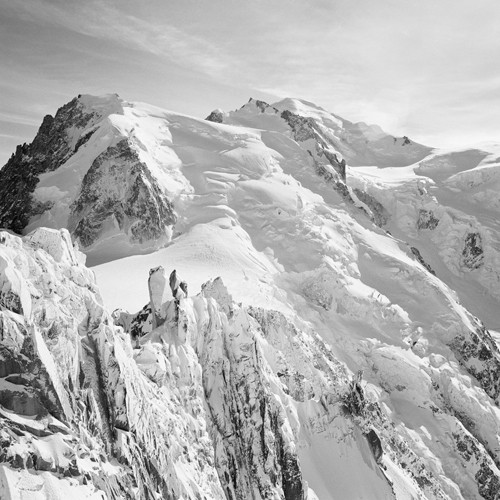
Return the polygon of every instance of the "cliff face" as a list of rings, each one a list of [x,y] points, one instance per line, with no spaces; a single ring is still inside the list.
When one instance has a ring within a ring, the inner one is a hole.
[[[8,498],[28,492],[27,475],[31,475],[43,499],[56,490],[59,499],[67,493],[95,498],[104,493],[107,498],[255,498],[316,499],[307,481],[314,458],[330,461],[342,496],[371,490],[375,498],[404,497],[401,491],[430,498],[453,497],[460,494],[419,454],[419,442],[408,428],[392,421],[386,405],[359,375],[354,376],[315,332],[300,328],[279,312],[236,304],[220,279],[207,282],[197,296],[188,296],[186,285],[173,271],[169,280],[162,267],[152,270],[149,277],[150,307],[126,321],[126,313],[113,314],[116,324],[103,307],[92,273],[83,265],[84,256],[73,248],[68,232],[40,228],[23,239],[6,232],[0,234],[1,305],[0,370],[1,470],[0,492]],[[415,396],[420,409],[442,422],[434,435],[454,453],[453,460],[471,474],[472,482],[455,477],[466,493],[475,483],[482,498],[494,498],[499,484],[491,424],[450,391],[455,375],[439,371],[437,360],[428,382]],[[468,350],[458,336],[452,343],[492,398],[497,397],[496,380],[480,375],[485,372],[498,373],[499,354],[484,330],[477,330]],[[388,378],[383,384],[396,384],[397,391],[409,390],[404,375],[397,382]],[[328,451],[320,446],[324,435],[328,435]],[[386,372],[382,358],[373,362]],[[347,463],[338,462],[345,455]]]
[[[1,470],[0,490],[2,498],[17,498],[30,490],[26,479],[31,475],[42,498],[67,498],[71,495],[100,498],[103,492],[107,498],[223,498],[222,488],[214,464],[214,450],[206,428],[208,419],[204,405],[200,371],[192,351],[185,360],[183,380],[175,367],[167,368],[175,360],[163,354],[156,371],[150,373],[147,368],[156,366],[152,350],[134,354],[129,336],[113,325],[111,317],[104,309],[92,273],[83,264],[84,256],[74,249],[66,231],[40,229],[23,240],[6,232],[1,233],[1,267],[2,299],[0,348]]]
[[[79,241],[84,248],[92,246],[101,237],[106,225],[111,223],[128,236],[131,243],[143,244],[149,241],[158,242],[165,238],[165,230],[167,226],[172,226],[176,220],[172,204],[164,195],[156,180],[126,139],[122,139],[116,146],[109,147],[95,159],[83,179],[78,196],[72,204],[68,225],[75,239]]]
[[[86,109],[76,98],[59,109],[54,117],[46,115],[36,136],[32,143],[20,145],[0,172],[0,199],[2,199],[2,209],[0,213],[0,226],[21,233],[28,224],[31,218],[44,212],[50,205],[32,197],[39,180],[40,175],[57,169],[71,157],[93,134],[90,130],[95,123],[103,117],[93,109]]]
[[[410,167],[395,169],[381,169],[374,167],[358,169],[349,176],[347,183],[355,190],[374,200],[388,216],[380,221],[383,228],[418,249],[424,260],[436,271],[436,275],[457,292],[464,305],[493,329],[498,329],[497,305],[500,298],[500,275],[498,270],[500,265],[497,190],[500,178],[499,145],[491,145],[488,151],[467,150],[459,151],[436,151]]]
[[[42,225],[58,228],[67,227],[83,249],[88,250],[100,239],[121,237],[119,242],[130,245],[137,252],[158,247],[168,242],[176,217],[168,193],[148,165],[140,159],[136,144],[113,123],[112,116],[119,122],[125,104],[116,94],[99,98],[88,96],[79,96],[60,108],[54,117],[47,115],[32,143],[19,146],[8,162],[0,171],[0,226],[21,233]]]
[[[272,105],[252,100],[236,112],[216,112],[205,121],[142,104],[127,103],[114,96],[79,96],[42,127],[43,133],[18,156],[19,171],[10,163],[0,171],[0,180],[31,178],[34,189],[0,198],[3,223],[26,234],[0,231],[0,497],[10,499],[37,494],[37,498],[242,499],[435,498],[494,499],[500,481],[500,353],[498,347],[498,281],[495,185],[497,156],[472,156],[482,163],[465,170],[470,153],[443,155],[405,139],[395,139],[375,127],[346,122],[307,102],[288,99]],[[351,166],[364,158],[378,158],[386,168]],[[95,268],[86,269],[81,246]],[[12,225],[17,213],[24,225]]]

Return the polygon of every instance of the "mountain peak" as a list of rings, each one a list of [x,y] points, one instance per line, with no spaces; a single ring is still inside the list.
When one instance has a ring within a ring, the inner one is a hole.
[[[286,110],[299,114],[305,115],[309,114],[313,112],[320,113],[325,113],[331,115],[328,111],[312,102],[303,99],[288,97],[286,97],[272,104],[276,108],[281,111]]]
[[[435,152],[404,137],[395,138],[373,125],[346,121],[307,101],[289,98],[270,104],[253,98],[236,112],[213,111],[205,121],[140,103],[127,103],[115,95],[79,96],[45,118],[33,143],[21,146],[0,173],[0,223],[26,235],[0,231],[0,444],[0,498],[31,497],[35,487],[39,498],[80,498],[71,492],[81,487],[86,498],[245,498],[328,500],[335,498],[496,498],[500,487],[499,455],[500,353],[496,334],[500,299],[498,221],[500,178],[498,156],[481,151]],[[84,251],[93,270],[86,268],[78,247]]]
[[[115,113],[120,113],[122,109],[124,101],[117,93],[110,93],[108,94],[97,95],[85,94],[79,94],[77,98],[78,103],[87,109],[90,109],[104,116]]]

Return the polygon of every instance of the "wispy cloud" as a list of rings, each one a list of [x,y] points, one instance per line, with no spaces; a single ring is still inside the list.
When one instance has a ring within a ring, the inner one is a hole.
[[[231,65],[229,54],[222,52],[219,47],[203,38],[193,35],[165,22],[152,22],[127,13],[120,9],[100,0],[91,0],[83,2],[54,2],[35,0],[16,0],[11,7],[26,19],[55,25],[83,35],[116,43],[127,48],[158,56],[181,66],[213,76],[217,76]]]
[[[12,139],[19,140],[23,138],[23,136],[14,134],[10,134],[0,133],[0,138],[7,139]]]
[[[0,121],[22,125],[35,126],[39,125],[40,121],[39,117],[30,116],[16,113],[12,113],[0,111]]]
[[[461,133],[494,135],[498,127],[494,110],[500,106],[500,67],[497,62],[500,46],[497,27],[500,5],[497,0],[420,0],[355,0],[253,0],[247,3],[228,0],[149,0],[143,3],[132,0],[10,0],[0,5],[0,35],[4,57],[1,87],[4,82],[22,86],[24,93],[10,90],[20,106],[2,108],[26,112],[38,102],[51,106],[48,113],[63,102],[63,96],[47,95],[53,90],[69,96],[84,90],[88,92],[117,91],[130,99],[150,100],[161,105],[199,115],[208,111],[204,106],[235,108],[254,93],[302,97],[348,119],[377,123],[392,133],[436,137]],[[10,13],[25,31],[12,42],[15,32],[1,34],[3,12]],[[9,76],[9,67],[17,68],[20,73]],[[44,91],[42,99],[37,91],[37,86]]]

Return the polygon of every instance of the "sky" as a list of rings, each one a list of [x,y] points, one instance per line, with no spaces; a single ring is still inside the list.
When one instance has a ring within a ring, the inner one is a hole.
[[[45,114],[51,114],[78,94],[117,93],[128,101],[142,101],[182,113],[204,117],[214,108],[237,109],[252,97],[274,102],[284,97],[301,97],[349,120],[378,124],[391,133],[433,146],[460,147],[484,141],[500,141],[500,2],[496,0],[77,0],[0,0],[0,165],[4,164],[18,143],[31,142]]]

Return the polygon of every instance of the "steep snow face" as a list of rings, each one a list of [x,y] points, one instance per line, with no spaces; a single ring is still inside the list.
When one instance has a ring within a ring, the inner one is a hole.
[[[69,227],[73,237],[85,246],[107,306],[124,308],[112,314],[118,329],[100,306],[98,315],[64,309],[64,317],[76,318],[81,346],[51,362],[46,350],[40,351],[48,379],[45,399],[31,398],[15,406],[38,414],[37,400],[59,420],[76,413],[68,373],[84,373],[94,393],[93,414],[79,426],[104,429],[97,437],[107,461],[120,457],[119,485],[90,476],[112,499],[129,482],[147,497],[270,498],[495,498],[499,487],[500,359],[495,339],[468,309],[491,325],[498,307],[493,277],[481,269],[496,266],[492,251],[496,245],[495,204],[487,190],[493,181],[499,154],[466,153],[455,155],[393,140],[376,128],[350,124],[305,101],[287,100],[271,106],[254,100],[232,114],[218,111],[205,121],[140,104],[119,103],[120,109],[105,116],[81,151],[86,160],[77,164],[78,152],[57,169],[40,175],[33,197],[53,196],[62,185],[59,210],[50,207],[24,230],[46,223]],[[2,265],[2,307],[18,314],[28,314],[50,299],[35,294],[29,271],[11,256]],[[40,228],[24,242],[8,235],[17,253],[48,239]],[[363,163],[378,150],[380,164],[389,168],[350,167],[349,151]],[[69,261],[56,237],[50,247],[58,266],[67,266]],[[84,369],[75,367],[75,351],[86,354]],[[347,129],[354,131],[342,147],[341,134]],[[13,458],[5,481],[13,485]],[[67,305],[56,286],[57,307]],[[66,232],[65,243],[81,266]],[[77,294],[77,308],[90,303]],[[130,257],[165,244],[159,251]],[[80,375],[70,382],[81,391]],[[491,234],[476,226],[476,220],[491,229]],[[181,285],[180,275],[188,283],[190,295]],[[67,367],[57,378],[58,364]],[[167,278],[174,267],[179,275]]]
[[[404,169],[381,169],[374,167],[351,170],[348,183],[357,192],[362,192],[379,206],[378,210],[390,215],[379,224],[418,250],[422,257],[440,278],[453,288],[458,294],[462,303],[478,316],[491,328],[496,330],[500,328],[498,309],[500,305],[500,248],[498,212],[498,186],[500,171],[500,147],[496,145],[485,145],[484,150],[438,151],[421,161]]]
[[[406,137],[398,138],[386,133],[378,125],[368,125],[362,122],[354,123],[339,117],[310,102],[298,99],[287,98],[270,105],[261,101],[252,99],[240,109],[227,113],[217,114],[221,123],[236,124],[251,127],[284,132],[286,128],[282,122],[291,114],[310,120],[314,127],[323,139],[327,143],[345,159],[350,166],[369,165],[376,165],[385,167],[407,165],[426,157],[433,149],[419,144]]]
[[[93,129],[108,113],[119,111],[119,100],[115,95],[102,98],[84,98],[82,103],[78,97],[74,99],[58,110],[54,118],[47,114],[32,144],[19,146],[8,162],[1,171],[0,196],[2,203],[0,225],[21,233],[32,217],[42,214],[51,206],[52,200],[60,194],[58,183],[51,183],[37,198],[32,195],[39,182],[41,174],[57,170],[81,148],[90,138],[93,133]]]
[[[170,241],[177,218],[174,206],[182,202],[189,191],[191,179],[183,172],[189,150],[182,145],[190,126],[188,118],[140,103],[127,103],[115,95],[99,97],[82,95],[63,106],[54,117],[46,116],[33,144],[20,146],[4,168],[0,170],[1,226],[24,234],[39,226],[58,228],[66,227],[94,262],[157,249]],[[377,128],[345,121],[305,101],[288,99],[271,106],[253,99],[239,111],[227,114],[218,111],[211,119],[238,125],[238,131],[213,134],[210,127],[203,133],[198,120],[191,128],[196,134],[189,146],[196,148],[204,142],[199,139],[220,135],[210,152],[214,153],[225,144],[232,150],[233,139],[239,136],[244,149],[251,145],[251,136],[259,140],[260,133],[243,129],[241,125],[290,135],[299,142],[309,142],[304,148],[316,159],[316,168],[328,175],[331,167],[345,180],[345,160],[352,165],[369,163],[389,165],[411,163],[425,156],[428,148],[388,136]]]
[[[392,224],[395,209],[362,183],[372,169],[346,167],[347,185],[341,180],[341,154],[325,140],[316,122],[294,109],[283,118],[264,102],[251,102],[231,117],[238,115],[241,122],[208,122],[178,116],[170,127],[172,147],[181,162],[180,170],[193,189],[176,202],[179,217],[172,243],[157,253],[114,261],[94,268],[105,296],[111,305],[137,310],[147,301],[147,288],[142,284],[150,268],[162,263],[176,268],[194,290],[215,274],[222,276],[237,303],[278,310],[299,327],[313,328],[353,374],[362,368],[370,392],[383,401],[383,407],[412,452],[425,457],[425,467],[438,477],[439,487],[451,498],[491,497],[498,481],[498,352],[495,342],[485,328],[459,304],[457,294],[440,279],[441,268],[428,261],[425,249],[409,238],[395,239],[377,226]],[[320,438],[305,438],[311,447],[299,448],[306,481],[326,499],[334,484],[326,478],[334,473],[321,467],[322,462],[335,464],[342,473],[335,481],[350,477]],[[385,193],[420,179],[410,167],[376,170],[387,173]],[[478,239],[470,238],[467,262],[478,262]],[[423,213],[420,225],[434,226],[436,216]],[[475,452],[467,445],[469,433],[480,445]],[[467,455],[477,457],[474,466],[461,466]],[[401,498],[406,494],[397,489],[398,480],[393,477],[393,488]],[[463,255],[463,246],[452,250]]]
[[[114,326],[110,316],[104,309],[91,271],[82,265],[82,255],[73,248],[66,230],[37,229],[23,240],[6,232],[0,232],[0,333],[0,498],[28,498],[34,490],[40,499],[63,500],[70,498],[156,498],[225,498],[214,464],[213,443],[207,431],[209,419],[205,409],[199,364],[192,350],[182,359],[183,375],[181,379],[173,358],[165,353],[159,361],[156,374],[147,371],[148,359],[155,351],[147,348],[137,357],[132,348],[130,337]]]
[[[498,409],[477,382],[491,368],[497,375],[499,354],[485,330],[471,331],[473,319],[456,305],[463,322],[461,333],[449,332],[451,348],[463,355],[463,369],[448,355],[426,355],[425,334],[404,348],[373,339],[358,342],[358,352],[346,347],[347,339],[337,341],[366,373],[354,375],[345,362],[339,360],[337,343],[330,347],[306,321],[271,310],[236,304],[220,278],[205,283],[197,296],[189,296],[187,285],[174,270],[170,275],[161,267],[151,270],[149,278],[149,311],[130,317],[127,327],[115,326],[102,306],[91,272],[82,265],[82,256],[72,246],[67,232],[40,228],[23,240],[6,232],[0,233],[2,270],[0,368],[0,440],[0,494],[6,498],[20,498],[35,485],[40,499],[91,498],[321,499],[350,498],[495,498],[500,482],[495,452],[498,447]],[[322,275],[310,276],[306,296],[324,306],[331,289]],[[385,317],[402,315],[386,304]],[[434,351],[446,352],[446,346],[435,341]],[[114,315],[116,323],[125,324],[123,312]],[[460,344],[475,335],[465,351]],[[491,398],[499,397],[493,388]]]
[[[144,162],[139,135],[131,134],[134,124],[129,115],[130,105],[115,95],[99,97],[84,95],[76,98],[58,110],[55,117],[46,116],[33,143],[19,147],[0,173],[0,187],[1,209],[0,226],[25,234],[36,227],[69,228],[73,237],[90,254],[95,246],[121,248],[121,255],[146,251],[162,246],[170,240],[172,227],[176,219],[169,196],[172,183],[165,182],[162,167],[153,161]]]

